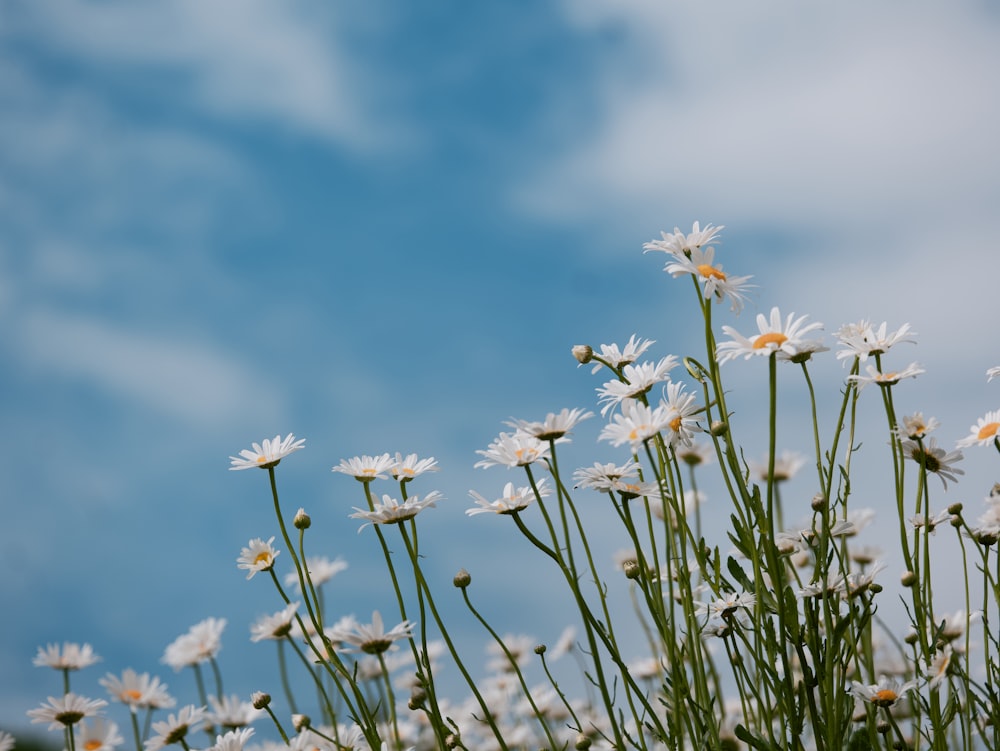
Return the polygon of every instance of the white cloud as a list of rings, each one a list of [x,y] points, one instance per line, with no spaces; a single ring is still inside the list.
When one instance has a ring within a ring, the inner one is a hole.
[[[327,5],[219,0],[208,3],[197,0],[178,0],[169,3],[87,2],[76,0],[53,7],[35,3],[20,27],[34,37],[51,41],[65,54],[77,55],[83,63],[100,62],[183,76],[177,79],[204,109],[228,117],[257,117],[357,148],[367,148],[389,137],[386,128],[368,112],[375,83],[336,42],[344,16]],[[121,75],[128,71],[121,67],[115,72]]]
[[[207,344],[174,337],[157,336],[94,317],[73,316],[51,310],[27,313],[19,324],[14,346],[23,363],[48,373],[87,381],[109,394],[123,398],[201,429],[243,424],[251,411],[255,420],[276,422],[283,411],[283,398],[275,384],[262,380],[236,359]]]

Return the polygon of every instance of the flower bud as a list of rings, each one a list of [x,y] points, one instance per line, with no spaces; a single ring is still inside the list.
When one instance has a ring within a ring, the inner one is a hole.
[[[585,735],[580,734],[575,742],[574,747],[578,751],[585,751],[591,747],[592,743],[591,739]]]
[[[271,701],[271,696],[265,692],[257,691],[252,694],[251,698],[251,702],[254,708],[258,710],[263,709],[269,705]]]
[[[624,571],[627,578],[634,580],[638,579],[640,577],[641,571],[639,564],[633,560],[629,560],[624,565]]]
[[[311,525],[311,519],[307,513],[305,512],[303,508],[299,508],[294,518],[293,523],[296,529],[303,530],[308,529]]]
[[[453,580],[454,587],[465,589],[471,582],[471,576],[466,569],[462,568],[455,576]]]
[[[948,506],[947,510],[949,514],[956,515],[961,515],[963,508],[963,504],[959,501]]]
[[[408,708],[413,711],[417,710],[424,706],[425,701],[427,697],[426,693],[420,688],[414,689],[408,702]]]
[[[877,594],[883,591],[883,586],[875,582],[873,582],[868,585],[868,589],[872,594]]]
[[[906,634],[903,641],[909,645],[914,645],[918,640],[918,636],[915,632],[911,631]]]
[[[581,364],[586,364],[592,361],[593,351],[589,345],[575,345],[572,349],[572,353],[575,359]]]
[[[905,587],[911,587],[917,582],[917,578],[913,571],[905,571],[901,577],[901,584]]]
[[[816,493],[813,497],[811,503],[811,508],[815,511],[821,511],[825,509],[827,504],[826,496],[822,493]]]
[[[546,652],[547,648],[545,644],[537,644],[534,649],[535,654],[542,655]]]
[[[292,714],[292,724],[296,732],[301,732],[311,726],[311,720],[309,716],[304,714]]]
[[[710,426],[710,433],[715,437],[722,437],[728,432],[728,422],[720,420],[714,420]]]

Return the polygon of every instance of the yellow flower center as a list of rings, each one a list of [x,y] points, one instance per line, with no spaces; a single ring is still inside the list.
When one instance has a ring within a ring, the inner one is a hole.
[[[883,689],[878,691],[873,695],[872,702],[883,707],[891,706],[898,698],[898,694],[893,689]]]
[[[635,441],[639,439],[639,432],[641,429],[644,433],[648,430],[649,426],[644,424],[633,429],[629,434],[629,438],[631,441]]]
[[[978,432],[976,437],[981,440],[996,436],[1000,427],[1000,423],[996,422],[985,424]]]
[[[787,336],[779,332],[768,332],[757,337],[753,344],[753,349],[761,349],[773,344],[779,347],[785,342],[787,341]]]
[[[124,689],[120,694],[119,698],[121,699],[123,703],[137,702],[141,700],[142,696],[141,692],[135,689]]]
[[[265,563],[269,563],[271,560],[271,554],[267,551],[262,551],[255,557],[254,562],[256,564]]]
[[[876,380],[880,382],[890,382],[898,380],[898,372],[888,372],[886,373],[881,373],[876,376]]]
[[[102,742],[98,739],[88,739],[84,744],[84,748],[87,751],[95,751],[103,746]]]
[[[668,424],[671,430],[675,432],[679,432],[682,424],[682,416],[678,416],[670,420]]]
[[[256,459],[256,463],[259,464],[263,464],[267,462],[267,458],[263,455],[259,455]]]
[[[700,275],[706,278],[713,278],[725,281],[727,277],[722,270],[708,264],[702,264],[696,267]]]

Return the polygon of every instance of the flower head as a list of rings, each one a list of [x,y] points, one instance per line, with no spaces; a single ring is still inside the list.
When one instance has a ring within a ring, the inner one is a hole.
[[[15,738],[8,732],[0,730],[0,751],[12,751],[15,747]]]
[[[948,452],[937,446],[936,439],[932,437],[925,441],[919,441],[907,440],[902,442],[902,448],[905,457],[912,459],[927,471],[937,474],[941,478],[943,485],[947,487],[947,479],[957,483],[958,475],[964,475],[964,470],[952,466],[964,458],[960,449]]]
[[[260,617],[256,622],[251,625],[251,642],[257,642],[264,640],[275,640],[283,638],[291,632],[294,619],[299,602],[291,602],[285,608],[273,614]]]
[[[851,683],[850,693],[859,698],[876,706],[885,708],[893,706],[905,694],[915,688],[915,680],[903,683],[882,675],[876,684],[866,685],[855,681]]]
[[[208,618],[191,627],[188,632],[175,639],[166,649],[162,658],[163,662],[177,671],[187,666],[195,665],[215,657],[221,648],[221,636],[226,624],[226,619]]]
[[[628,443],[634,448],[651,438],[667,427],[672,417],[666,406],[662,404],[653,409],[640,402],[629,401],[623,404],[621,413],[613,415],[613,422],[605,426],[599,436],[599,440],[609,440],[615,447]]]
[[[416,495],[409,496],[402,502],[386,494],[382,495],[382,503],[375,503],[373,509],[365,510],[355,507],[355,513],[350,515],[350,518],[367,519],[369,523],[362,526],[359,531],[370,524],[396,524],[414,517],[424,509],[430,507],[435,507],[437,501],[444,498],[438,491],[432,491],[422,499]]]
[[[510,467],[525,466],[547,457],[549,450],[548,444],[530,435],[518,432],[511,434],[501,432],[498,437],[490,444],[486,450],[479,450],[475,452],[484,458],[473,465],[477,468],[487,468],[498,465]]]
[[[582,409],[575,408],[571,410],[565,408],[558,413],[549,413],[542,422],[519,420],[513,418],[505,424],[514,428],[520,433],[529,435],[541,441],[549,441],[563,438],[566,434],[573,430],[577,424],[583,420],[593,416],[593,413]]]
[[[485,513],[492,513],[508,515],[522,510],[536,500],[535,490],[531,486],[520,487],[515,489],[513,483],[508,482],[504,487],[502,496],[491,502],[475,491],[470,491],[470,495],[479,507],[467,509],[466,514],[470,516]],[[536,484],[538,496],[543,497],[549,496],[551,492],[546,483],[546,479],[542,478]]]
[[[657,251],[666,253],[678,259],[685,258],[691,255],[692,251],[699,249],[715,241],[724,226],[713,227],[710,223],[702,230],[699,221],[694,221],[691,233],[685,234],[676,227],[673,233],[661,232],[661,239],[648,242],[643,245],[644,252]]]
[[[901,423],[896,427],[895,434],[902,440],[910,439],[915,440],[925,438],[932,431],[939,427],[940,423],[936,418],[925,419],[921,412],[917,412],[912,415],[903,417]]]
[[[335,576],[348,568],[348,563],[342,558],[330,559],[324,556],[311,556],[306,558],[306,568],[313,585],[319,586],[329,581]],[[284,577],[284,584],[298,588],[300,585],[298,571],[291,571]]]
[[[159,678],[146,673],[138,674],[132,669],[125,669],[119,677],[109,673],[103,678],[98,681],[108,692],[112,699],[127,705],[131,708],[172,708],[175,704],[175,699],[167,693],[167,685],[160,682]]]
[[[75,742],[77,748],[87,751],[111,751],[116,747],[123,744],[124,740],[120,733],[116,723],[101,717],[97,717],[90,721],[82,723]]]
[[[242,548],[238,561],[238,568],[248,570],[247,580],[251,579],[256,573],[270,570],[274,567],[275,558],[281,553],[271,545],[275,538],[272,535],[266,543],[262,538],[254,538],[249,541],[249,546]]]
[[[756,602],[756,595],[751,593],[738,593],[732,592],[720,598],[708,603],[699,603],[696,607],[696,613],[729,618],[740,608],[751,610]]]
[[[887,332],[887,323],[883,321],[877,329],[868,321],[863,320],[855,324],[848,324],[839,329],[835,335],[844,347],[837,352],[836,359],[855,358],[864,361],[870,356],[883,354],[896,344],[902,342],[913,342],[915,334],[910,332],[909,324],[903,324],[897,331]]]
[[[599,402],[604,404],[601,410],[602,416],[606,415],[608,411],[625,400],[635,399],[651,390],[653,385],[667,380],[669,372],[678,364],[676,356],[670,355],[655,363],[647,362],[636,365],[628,364],[623,367],[621,380],[613,380],[608,382],[602,387],[597,389],[599,397]]]
[[[615,492],[623,488],[629,478],[637,478],[640,466],[636,461],[630,459],[623,465],[619,466],[612,463],[595,463],[592,467],[575,470],[573,477],[577,487],[591,488],[600,492]]]
[[[48,644],[45,648],[39,647],[32,664],[41,667],[49,667],[59,670],[78,670],[96,663],[102,659],[95,654],[90,644],[80,644],[68,642],[64,642],[61,646],[57,644]]]
[[[779,359],[792,360],[826,348],[818,341],[804,338],[806,334],[822,328],[822,324],[815,322],[806,324],[807,315],[796,318],[790,313],[783,322],[779,308],[772,307],[769,319],[762,314],[758,314],[756,320],[760,332],[747,338],[728,326],[723,326],[722,330],[731,337],[731,341],[720,343],[717,348],[717,354],[720,364],[741,356],[747,359],[756,356],[768,356],[774,353]]]
[[[692,248],[687,256],[682,255],[666,265],[664,270],[673,276],[690,275],[704,284],[704,299],[716,298],[720,302],[724,299],[729,299],[734,312],[740,311],[746,298],[745,293],[752,285],[747,283],[752,276],[728,276],[723,270],[721,265],[714,265],[714,248],[710,246],[703,248]]]
[[[697,427],[697,420],[695,416],[701,411],[696,402],[696,396],[692,393],[684,393],[682,384],[678,382],[669,382],[664,389],[664,398],[660,403],[666,410],[667,421],[665,427],[667,431],[667,441],[670,446],[675,447],[679,445],[686,446],[692,444]]]
[[[988,378],[988,382],[994,380],[992,379],[996,377],[1000,377],[1000,366],[990,367],[986,372]]]
[[[591,370],[595,374],[605,365],[617,371],[623,366],[635,362],[655,341],[647,339],[638,339],[634,333],[622,349],[616,343],[600,345],[600,353],[595,353],[591,350],[590,358],[597,361]]]
[[[231,464],[230,470],[241,470],[255,467],[266,469],[273,468],[286,456],[304,447],[305,439],[296,440],[291,432],[283,440],[279,434],[272,439],[264,439],[261,444],[253,443],[252,448],[242,450],[239,457],[230,456]]]
[[[100,710],[108,704],[103,700],[92,700],[70,692],[58,697],[48,697],[47,703],[36,709],[26,711],[32,723],[49,722],[48,730],[57,730],[77,724],[86,717],[92,717],[97,716]]]
[[[223,735],[216,736],[216,743],[207,750],[209,751],[242,751],[250,737],[255,733],[252,728],[241,727],[243,728],[231,730]],[[218,723],[227,727],[228,723],[220,722]]]
[[[918,363],[914,362],[899,371],[886,371],[882,372],[872,365],[866,365],[867,376],[858,374],[848,376],[847,380],[857,383],[859,390],[870,384],[876,384],[884,388],[894,385],[904,378],[911,378],[926,372]]]
[[[378,611],[373,611],[371,624],[362,624],[354,622],[347,626],[334,629],[330,637],[351,647],[346,651],[361,652],[368,654],[380,654],[395,648],[394,641],[410,638],[415,624],[410,621],[404,621],[385,632],[382,617]]]
[[[145,751],[155,751],[167,745],[175,744],[185,738],[188,732],[196,728],[206,718],[206,711],[204,707],[198,708],[193,705],[186,705],[175,714],[169,714],[166,721],[160,721],[152,723],[152,729],[154,733],[144,744]]]
[[[231,729],[240,728],[248,725],[256,719],[260,713],[251,702],[243,700],[237,695],[230,695],[221,697],[209,696],[210,711],[206,715],[206,720],[211,723]]]
[[[782,482],[793,478],[807,462],[806,457],[798,452],[786,450],[774,458],[773,478],[774,482]],[[760,481],[765,482],[769,481],[769,461],[766,459],[759,463],[751,463],[751,469]]]
[[[970,435],[958,442],[958,447],[967,447],[976,445],[981,446],[989,445],[1000,439],[1000,410],[995,410],[986,413],[984,417],[979,418],[975,424],[970,427]]]
[[[390,471],[394,479],[401,482],[407,482],[426,472],[433,471],[438,471],[437,460],[433,457],[419,459],[417,454],[409,454],[404,458],[398,451],[395,455],[395,461]]]
[[[331,471],[347,474],[364,483],[368,483],[376,479],[386,479],[385,472],[393,469],[397,461],[387,453],[377,456],[362,455],[341,461],[339,465],[333,467]]]

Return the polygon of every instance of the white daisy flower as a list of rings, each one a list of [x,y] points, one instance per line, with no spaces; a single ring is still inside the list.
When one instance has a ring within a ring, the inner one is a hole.
[[[574,472],[573,478],[577,488],[591,488],[600,492],[614,492],[619,490],[623,482],[627,479],[637,477],[641,465],[635,461],[630,459],[623,465],[619,466],[612,463],[595,463],[592,467],[579,469]]]
[[[68,642],[64,642],[61,646],[57,644],[49,644],[44,647],[39,647],[32,664],[41,667],[49,667],[59,670],[79,670],[100,661],[101,657],[95,654],[91,645]]]
[[[314,586],[319,586],[330,580],[339,573],[348,568],[348,563],[340,557],[333,559],[323,556],[311,556],[306,558],[306,568]],[[299,579],[297,571],[293,571],[284,576],[284,583],[289,586],[299,587]]]
[[[941,423],[935,418],[925,419],[921,412],[917,412],[912,415],[903,417],[901,423],[896,427],[895,434],[902,440],[911,439],[913,440],[925,438],[932,431],[939,427]]]
[[[692,443],[697,427],[697,420],[695,416],[701,411],[696,402],[696,396],[692,393],[683,393],[683,384],[676,382],[667,383],[661,405],[667,412],[667,420],[666,427],[668,431],[667,441],[670,446],[680,445],[685,446]]]
[[[116,747],[122,745],[124,741],[116,723],[101,717],[97,717],[90,721],[82,723],[75,741],[76,747],[88,751],[112,751]]]
[[[283,638],[291,632],[297,609],[301,603],[296,601],[290,603],[280,611],[270,615],[261,616],[250,627],[252,643],[264,640],[275,640]]]
[[[958,442],[957,446],[961,448],[977,445],[982,446],[989,445],[997,441],[1000,436],[1000,410],[995,410],[986,413],[984,417],[979,418],[976,423],[970,427],[970,435]]]
[[[624,366],[621,380],[613,380],[608,382],[602,387],[597,389],[599,397],[599,403],[604,403],[601,413],[604,417],[610,409],[628,399],[634,399],[641,395],[646,393],[657,383],[667,381],[669,372],[678,365],[676,356],[670,355],[654,363],[650,361],[637,365],[629,364]]]
[[[206,721],[212,724],[221,726],[232,730],[247,726],[257,719],[261,712],[255,708],[251,702],[243,700],[237,694],[222,697],[208,696],[210,708],[206,715]]]
[[[714,459],[715,455],[714,447],[710,444],[706,443],[692,443],[691,445],[683,446],[679,446],[676,450],[676,455],[679,460],[690,466],[697,466],[709,463]]]
[[[950,520],[952,516],[946,509],[928,518],[922,513],[917,514],[910,518],[910,523],[914,529],[925,529],[932,534],[936,531],[936,527],[942,523]]]
[[[305,439],[296,440],[291,432],[283,440],[279,434],[272,439],[265,439],[261,444],[253,443],[252,448],[242,450],[239,457],[230,456],[231,464],[230,470],[241,470],[255,467],[265,469],[274,467],[286,456],[304,447]]]
[[[364,483],[368,483],[376,479],[386,479],[386,473],[394,468],[396,460],[387,453],[377,456],[371,456],[365,455],[353,457],[345,460],[341,460],[340,464],[332,468],[332,472],[339,472],[352,476],[357,480]]]
[[[474,464],[474,468],[487,468],[498,465],[510,467],[525,466],[548,457],[549,447],[547,443],[527,434],[521,433],[508,434],[503,432],[484,450],[479,450],[475,452],[484,458]]]
[[[227,623],[226,619],[208,618],[192,626],[189,631],[176,639],[167,647],[161,660],[176,671],[206,661],[215,657],[221,648],[221,635]]]
[[[903,683],[882,675],[876,684],[866,685],[853,680],[849,690],[851,694],[862,700],[883,708],[891,707],[905,694],[914,689],[916,685],[915,681],[910,681]]]
[[[926,471],[937,474],[941,479],[944,487],[947,487],[947,479],[957,483],[958,475],[964,475],[964,470],[952,466],[964,458],[962,452],[958,450],[947,452],[942,448],[938,447],[935,438],[931,437],[927,442],[920,442],[908,440],[901,443],[904,455],[913,460],[923,467]]]
[[[242,751],[250,737],[254,734],[254,728],[244,728],[231,730],[223,735],[216,736],[216,743],[207,750],[210,751]],[[221,722],[219,723],[225,726],[229,723]]]
[[[666,428],[673,417],[664,404],[653,408],[639,402],[630,401],[623,403],[621,413],[613,415],[613,422],[605,426],[599,436],[599,440],[607,440],[617,447],[629,442],[634,449]]]
[[[251,579],[256,573],[270,570],[274,567],[275,558],[281,553],[271,545],[276,537],[272,536],[266,542],[261,538],[250,539],[248,547],[243,547],[237,560],[238,568],[248,570],[247,580]]]
[[[186,705],[175,714],[169,714],[167,720],[152,722],[152,729],[154,733],[144,744],[145,751],[157,751],[167,745],[175,744],[185,738],[189,731],[194,730],[205,718],[206,712],[204,707],[199,708],[192,705]]]
[[[714,227],[710,224],[706,225],[705,230],[701,229],[699,222],[694,221],[691,233],[685,234],[675,227],[674,232],[670,234],[661,231],[661,239],[648,242],[643,245],[644,252],[656,251],[668,253],[678,259],[688,257],[694,250],[699,249],[717,240],[719,234],[725,226]]]
[[[794,451],[786,450],[774,459],[774,482],[782,482],[792,479],[805,465],[808,459],[803,455]],[[750,470],[760,482],[768,482],[769,473],[769,462],[767,458],[760,462],[750,462]]]
[[[783,321],[778,307],[772,307],[769,319],[762,314],[756,316],[759,333],[748,338],[744,337],[731,327],[723,325],[722,329],[732,340],[718,345],[717,354],[720,364],[741,356],[747,359],[756,356],[768,356],[772,354],[783,360],[792,360],[799,356],[824,349],[819,341],[804,339],[806,334],[822,328],[822,324],[817,322],[806,324],[807,315],[796,319],[792,313]]]
[[[863,320],[855,324],[847,324],[837,331],[835,335],[844,347],[836,353],[837,359],[856,358],[863,361],[871,356],[883,354],[896,344],[902,342],[914,342],[915,333],[910,332],[910,327],[908,323],[902,325],[897,331],[887,332],[887,322],[883,322],[875,329],[869,321]]]
[[[504,487],[501,497],[493,501],[488,500],[475,491],[470,491],[469,495],[476,501],[479,507],[467,509],[465,513],[470,516],[485,513],[492,513],[508,515],[525,508],[536,500],[535,492],[530,486],[520,487],[515,489],[513,483],[508,482]],[[552,493],[546,483],[546,479],[542,478],[536,484],[539,496],[546,497]]]
[[[756,594],[745,593],[726,593],[723,597],[707,603],[698,603],[695,608],[695,614],[715,616],[726,618],[732,615],[740,608],[751,610],[756,602]]]
[[[401,502],[386,494],[382,495],[382,503],[375,503],[373,510],[365,510],[355,507],[355,513],[350,515],[351,518],[366,519],[368,523],[359,528],[359,532],[367,526],[374,524],[397,524],[412,518],[426,508],[435,507],[436,502],[443,499],[442,494],[437,491],[431,491],[421,500],[420,496],[412,495]]]
[[[600,353],[591,353],[592,358],[599,361],[594,366],[591,372],[595,374],[605,365],[617,371],[624,365],[635,362],[656,341],[647,339],[638,339],[633,333],[624,347],[620,350],[617,344],[600,344]]]
[[[541,441],[548,441],[560,439],[575,428],[578,423],[593,416],[592,412],[577,408],[571,410],[565,408],[558,413],[549,413],[542,422],[521,420],[513,418],[505,424],[516,429],[518,432],[529,435]]]
[[[746,298],[744,292],[754,285],[746,284],[752,276],[727,276],[720,265],[714,265],[714,248],[710,246],[705,248],[693,248],[688,256],[675,257],[675,261],[666,265],[664,270],[675,277],[688,274],[704,282],[704,298],[709,299],[713,297],[720,301],[725,298],[730,299],[732,311],[739,313]]]
[[[1000,366],[990,367],[986,372],[988,378],[988,382],[994,380],[992,379],[996,377],[1000,377]]]
[[[13,751],[16,744],[14,736],[7,732],[0,730],[0,751]]]
[[[59,730],[76,724],[87,717],[96,717],[101,709],[107,706],[107,702],[103,700],[92,700],[70,692],[58,697],[48,697],[47,703],[36,709],[30,710],[26,713],[33,723],[49,722],[48,730]]]
[[[395,462],[390,471],[394,479],[403,482],[407,482],[426,472],[434,471],[438,471],[437,460],[433,457],[419,459],[417,454],[409,454],[404,458],[398,451],[395,455]]]
[[[416,624],[410,621],[404,621],[386,632],[380,612],[376,610],[372,615],[372,620],[370,624],[360,624],[355,621],[352,627],[348,628],[335,629],[330,638],[349,646],[348,652],[362,652],[366,654],[380,654],[396,648],[393,642],[410,638]]]
[[[132,709],[141,708],[172,708],[176,703],[174,698],[167,693],[167,685],[162,683],[158,677],[152,676],[148,673],[137,674],[134,669],[125,669],[120,677],[110,673],[98,681],[108,692],[112,699],[127,705]]]
[[[857,383],[859,391],[869,384],[876,384],[884,388],[894,385],[904,378],[913,378],[926,372],[918,363],[913,362],[901,370],[880,372],[874,365],[866,365],[867,376],[859,374],[848,376],[847,380]]]

